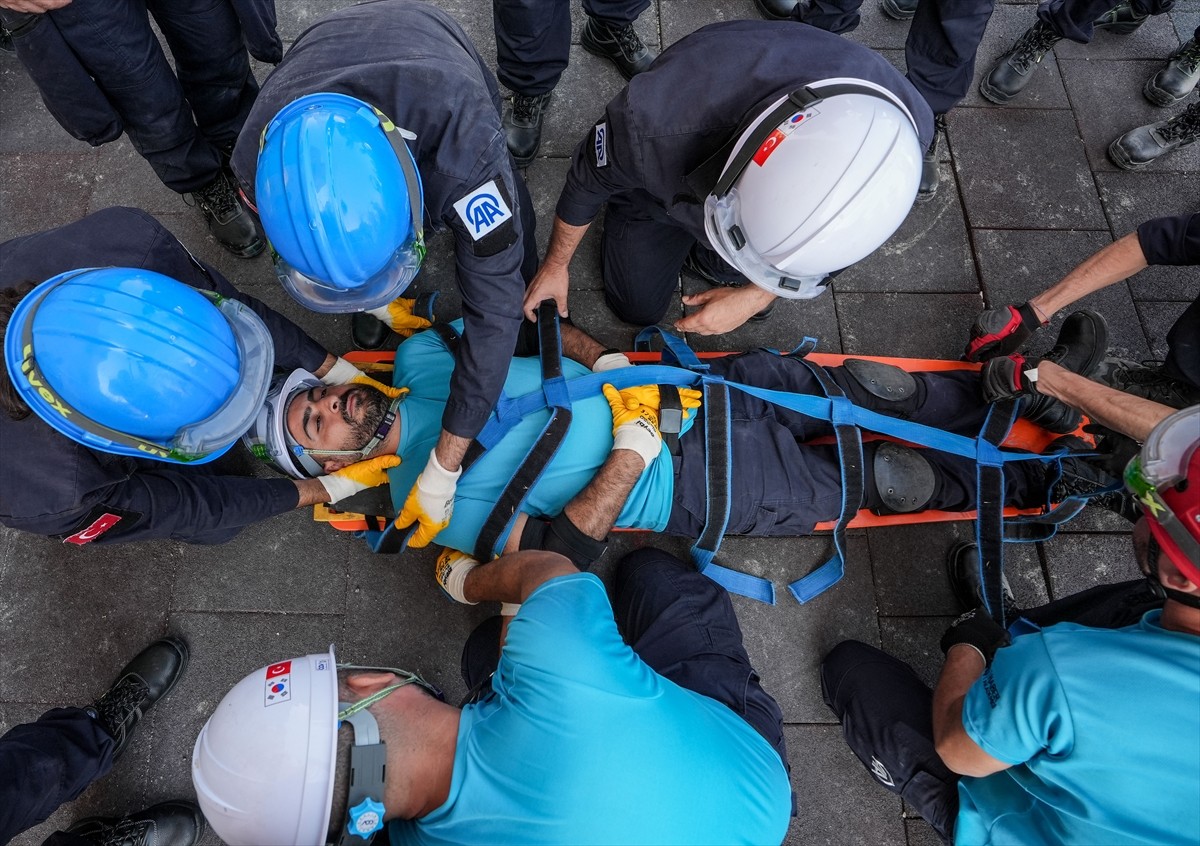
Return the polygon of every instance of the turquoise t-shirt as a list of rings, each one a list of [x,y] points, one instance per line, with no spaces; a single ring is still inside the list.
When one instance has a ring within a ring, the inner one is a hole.
[[[435,332],[418,333],[401,345],[396,353],[393,383],[411,390],[399,409],[401,432],[397,451],[405,463],[389,472],[391,495],[398,511],[402,507],[439,436],[455,359]],[[589,483],[612,449],[612,413],[605,398],[599,394],[573,403],[571,424],[564,442],[531,491],[523,510],[535,517],[557,517],[567,503]],[[470,553],[489,512],[549,419],[549,410],[528,415],[499,443],[482,456],[458,483],[451,522],[436,538],[436,543]],[[660,531],[666,526],[672,507],[674,487],[673,469],[669,452],[664,448],[655,462],[643,472],[618,517],[616,526]],[[514,398],[541,388],[541,368],[537,358],[513,358],[504,387],[505,393]],[[564,373],[569,380],[591,373],[575,361],[564,360]],[[461,322],[451,324],[461,330]]]
[[[790,820],[791,794],[787,773],[777,752],[746,722],[725,705],[677,685],[654,672],[621,640],[603,584],[594,575],[582,573],[551,579],[532,593],[511,623],[489,698],[463,709],[449,795],[444,805],[417,821],[392,821],[388,831],[393,844],[780,844]]]
[[[984,778],[961,778],[955,840],[959,844],[1200,844],[1200,637],[1161,628],[1159,611],[1151,611],[1136,625],[1111,631],[1063,623],[1016,639],[1011,646],[998,652],[992,668],[968,690],[962,720],[969,736],[990,756],[1015,766]]]

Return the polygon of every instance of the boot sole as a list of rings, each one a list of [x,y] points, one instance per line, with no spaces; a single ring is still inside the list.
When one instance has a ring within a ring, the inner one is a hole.
[[[1121,169],[1128,171],[1136,171],[1152,163],[1154,160],[1138,163],[1133,162],[1127,155],[1124,150],[1120,145],[1120,137],[1110,144],[1107,151],[1110,161]]]
[[[1150,102],[1156,106],[1161,107],[1165,107],[1173,105],[1185,99],[1191,92],[1190,90],[1183,96],[1177,97],[1162,89],[1154,85],[1154,79],[1153,77],[1145,83],[1143,90],[1144,97]]]
[[[250,246],[239,249],[225,244],[217,240],[222,247],[230,253],[239,258],[248,259],[256,257],[262,253],[265,249],[265,241],[260,239]]]
[[[980,94],[986,99],[994,104],[1005,105],[1015,98],[1021,92],[1019,91],[1009,94],[1005,94],[989,86],[988,81],[989,77],[984,77],[980,84],[979,89]]]
[[[1142,26],[1145,20],[1134,23],[1122,23],[1106,25],[1094,25],[1094,31],[1102,31],[1121,36],[1129,35],[1137,31]]]
[[[901,9],[889,0],[884,0],[880,4],[879,8],[888,18],[898,21],[904,21],[911,20],[915,15],[915,10],[909,11]]]

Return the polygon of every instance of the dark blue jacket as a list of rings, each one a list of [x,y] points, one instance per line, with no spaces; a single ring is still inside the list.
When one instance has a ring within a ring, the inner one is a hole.
[[[933,113],[912,85],[877,52],[803,23],[742,20],[708,25],[683,38],[662,53],[649,70],[636,76],[608,106],[596,126],[602,127],[603,143],[597,144],[596,128],[588,132],[577,148],[555,213],[565,222],[576,226],[591,223],[609,197],[621,191],[631,194],[636,202],[648,204],[657,220],[663,211],[700,242],[707,243],[703,220],[703,202],[720,173],[713,172],[707,184],[688,183],[684,179],[737,136],[747,123],[777,100],[808,83],[839,77],[854,77],[874,82],[896,94],[909,110],[917,124],[923,149],[933,138]]]
[[[436,230],[451,227],[455,236],[457,273],[465,325],[442,426],[453,434],[470,438],[479,432],[498,398],[517,339],[525,287],[521,270],[526,238],[516,204],[516,179],[501,124],[499,95],[495,78],[459,25],[449,15],[426,3],[412,0],[381,0],[347,8],[322,18],[299,37],[263,87],[236,145],[232,166],[248,196],[253,197],[261,133],[280,109],[299,97],[316,92],[340,92],[373,105],[417,138],[409,143],[423,181],[426,225]],[[453,205],[492,181],[507,199],[512,217],[478,241]]]
[[[1153,219],[1143,223],[1137,228],[1138,238],[1148,265],[1172,265],[1179,266],[1200,264],[1200,212]]]
[[[297,486],[289,479],[260,479],[219,474],[211,464],[189,467],[98,452],[64,437],[33,414],[18,422],[0,411],[0,524],[42,535],[88,537],[87,528],[112,523],[95,541],[100,543],[167,538],[198,543],[218,543],[229,539],[245,526],[297,507]],[[215,290],[246,303],[264,320],[275,342],[275,361],[280,368],[318,368],[328,353],[295,325],[260,302],[235,290],[215,269],[194,259],[172,234],[142,210],[110,207],[64,227],[0,243],[0,288],[10,288],[24,281],[40,282],[67,270],[92,266],[130,266],[154,270],[198,288]]]

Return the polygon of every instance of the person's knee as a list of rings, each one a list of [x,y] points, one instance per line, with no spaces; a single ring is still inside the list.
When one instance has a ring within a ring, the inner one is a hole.
[[[836,645],[823,659],[820,666],[820,676],[822,696],[827,706],[831,708],[840,719],[844,713],[848,698],[847,693],[853,686],[846,683],[849,676],[866,665],[877,663],[881,660],[891,660],[888,656],[879,649],[868,644],[854,640],[845,640]]]
[[[640,326],[648,326],[656,324],[662,320],[666,313],[668,306],[666,299],[660,302],[648,297],[642,297],[635,299],[626,298],[623,294],[623,290],[609,284],[606,279],[605,284],[605,301],[612,312],[621,320],[627,323]]]
[[[618,596],[637,583],[645,580],[656,573],[661,574],[668,570],[685,571],[692,569],[689,565],[670,553],[651,547],[647,547],[629,552],[617,563],[614,575],[614,587]]]

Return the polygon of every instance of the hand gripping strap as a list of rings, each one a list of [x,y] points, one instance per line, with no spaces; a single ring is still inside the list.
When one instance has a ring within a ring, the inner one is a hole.
[[[811,371],[831,402],[831,422],[834,427],[838,450],[842,485],[842,503],[838,520],[833,531],[834,555],[816,570],[788,585],[789,592],[802,604],[812,599],[840,580],[844,574],[846,528],[861,507],[864,493],[864,460],[861,432],[852,422],[854,406],[824,368],[802,357],[797,358]]]

